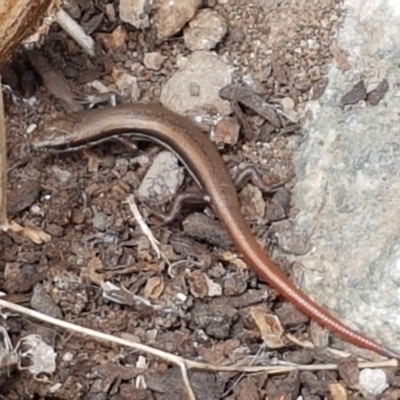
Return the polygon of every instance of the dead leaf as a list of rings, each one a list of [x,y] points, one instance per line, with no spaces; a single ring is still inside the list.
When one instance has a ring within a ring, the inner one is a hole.
[[[103,270],[103,266],[102,261],[97,257],[93,257],[95,258],[90,259],[87,265],[87,266],[82,268],[80,276],[89,280],[90,282],[95,284],[101,286],[105,283],[104,282],[103,274],[98,273],[98,271],[102,271]]]
[[[201,271],[195,270],[189,274],[188,278],[190,293],[196,298],[203,298],[207,296],[209,288],[208,287],[207,281],[205,276]]]
[[[125,28],[121,26],[119,26],[111,33],[100,33],[96,35],[96,39],[97,37],[105,47],[109,50],[116,50],[122,48],[126,43],[127,38],[127,34],[128,34]]]
[[[341,384],[337,383],[331,383],[333,384],[329,384],[329,390],[332,397],[332,400],[347,400],[348,398],[346,390]]]
[[[159,298],[163,292],[164,288],[164,281],[162,277],[151,277],[147,282],[145,287],[144,290],[144,296],[145,298],[154,300]]]
[[[220,296],[222,293],[222,286],[212,280],[205,274],[204,274],[208,289],[207,296],[212,297]]]
[[[268,313],[265,306],[253,306],[250,311],[253,319],[257,326],[260,331],[262,338],[264,342],[268,348],[280,348],[284,346],[284,343],[282,337],[284,333],[283,329],[278,318],[274,315]]]
[[[223,251],[218,254],[218,256],[221,260],[230,262],[231,263],[236,266],[240,273],[246,273],[248,272],[248,268],[246,263],[236,254],[232,252],[228,251]]]
[[[88,172],[95,173],[97,172],[102,161],[95,153],[87,149],[84,150],[84,154],[88,159],[88,168],[87,166]]]
[[[41,244],[45,243],[50,242],[51,238],[51,236],[42,230],[38,228],[34,227],[24,227],[20,225],[14,221],[11,221],[9,227],[10,230],[15,233],[20,235],[36,244]]]

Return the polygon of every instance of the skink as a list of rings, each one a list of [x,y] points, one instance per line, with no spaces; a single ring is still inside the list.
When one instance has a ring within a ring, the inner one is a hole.
[[[176,154],[195,180],[207,193],[214,211],[228,231],[237,249],[259,278],[272,286],[286,299],[311,318],[346,341],[388,357],[400,360],[400,354],[382,345],[347,326],[308,297],[287,278],[263,250],[256,240],[242,215],[237,194],[228,170],[217,149],[207,136],[190,120],[158,105],[137,103],[80,112],[68,115],[53,122],[35,135],[32,140],[32,144],[35,149],[49,149],[61,151],[71,151],[84,146],[91,146],[116,137],[125,136],[138,140],[144,140],[156,142]]]

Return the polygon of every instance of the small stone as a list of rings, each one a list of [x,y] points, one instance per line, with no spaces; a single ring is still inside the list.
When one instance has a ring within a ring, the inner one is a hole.
[[[145,176],[138,190],[138,194],[142,199],[151,201],[157,203],[164,203],[168,200],[172,199],[176,194],[184,179],[184,174],[183,169],[179,166],[178,161],[174,154],[173,154],[168,151],[162,151],[157,156]]]
[[[281,104],[285,113],[287,113],[291,112],[294,108],[295,104],[293,100],[294,99],[288,98],[290,97],[286,97],[281,99]]]
[[[112,72],[112,77],[114,78],[116,86],[118,89],[119,93],[127,93],[130,97],[132,101],[137,101],[140,97],[140,89],[137,82],[137,78],[133,75],[129,74],[124,70],[118,68],[114,68]]]
[[[115,22],[116,20],[116,12],[113,4],[111,3],[109,3],[105,5],[105,12],[108,18],[111,22]],[[119,3],[122,4],[123,2],[123,0]],[[121,7],[120,5],[120,9],[121,11]],[[122,21],[122,16],[121,19]]]
[[[190,94],[191,96],[196,97],[200,95],[200,89],[199,85],[193,82],[191,82],[189,86]]]
[[[217,143],[232,144],[236,144],[239,138],[240,125],[238,123],[234,118],[224,117],[217,124],[213,132],[212,140]]]
[[[242,294],[246,292],[247,287],[247,283],[244,274],[235,274],[230,276],[229,276],[223,280],[223,292],[225,296],[237,296]]]
[[[262,142],[267,142],[270,138],[273,132],[274,132],[276,128],[270,123],[269,122],[265,122],[260,129],[259,136],[259,140]]]
[[[133,26],[138,29],[148,28],[149,24],[149,18],[146,12],[146,7],[149,0],[120,0],[119,12],[120,18],[123,22],[125,22]]]
[[[41,271],[37,266],[29,264],[22,265],[18,263],[6,263],[5,267],[4,274],[2,289],[9,293],[22,293],[31,290],[34,285],[41,280],[45,278],[47,274],[46,270]]]
[[[61,309],[54,302],[50,295],[46,291],[43,285],[37,283],[33,289],[33,295],[30,302],[31,307],[35,310],[55,318],[62,319],[62,314]]]
[[[80,19],[82,14],[80,8],[76,2],[77,1],[71,0],[67,0],[63,2],[63,7],[67,12],[73,19],[78,20]]]
[[[103,212],[99,212],[95,214],[92,220],[92,224],[95,229],[103,232],[106,230],[107,226],[107,218],[106,214],[102,213]]]
[[[227,24],[224,18],[216,11],[209,9],[204,9],[199,11],[197,15],[190,21],[188,26],[184,31],[184,38],[186,46],[192,51],[199,50],[211,50],[220,42],[227,32]]]
[[[73,209],[72,212],[72,218],[71,218],[73,223],[77,225],[79,225],[83,223],[85,219],[85,214],[80,211],[81,210]]]
[[[183,28],[185,24],[193,18],[197,10],[201,6],[202,0],[175,0],[171,2],[170,0],[158,0],[154,16],[154,23],[157,33],[157,42],[161,42],[179,32]]]
[[[276,314],[278,317],[282,325],[286,328],[292,328],[300,325],[305,324],[309,321],[309,318],[290,303],[284,302],[281,307],[275,309]]]
[[[153,70],[160,70],[161,67],[165,59],[166,58],[159,53],[157,52],[152,52],[150,53],[146,53],[144,56],[143,62],[146,68]]]
[[[341,102],[342,105],[352,105],[357,103],[365,99],[367,94],[367,90],[365,84],[363,80],[362,80],[355,84],[351,90],[342,97]]]
[[[215,107],[220,115],[224,116],[231,114],[231,108],[229,102],[222,99],[219,95],[220,89],[230,84],[232,79],[233,70],[220,56],[206,51],[195,51],[185,61],[181,68],[165,83],[161,93],[160,100],[163,105],[179,114],[186,115],[193,110],[205,109],[211,104]],[[192,93],[193,85],[197,85],[200,90],[193,95]]]
[[[273,234],[278,242],[280,248],[286,252],[290,254],[303,255],[310,251],[312,247],[309,242],[309,238],[306,232],[302,231],[289,220],[282,220],[274,223],[271,229],[271,234]]]
[[[359,377],[359,385],[366,391],[371,395],[378,396],[384,392],[388,387],[387,377],[384,371],[380,369],[372,369],[366,368],[361,371]]]
[[[46,232],[50,234],[51,236],[60,237],[63,235],[64,231],[64,230],[61,226],[54,224],[48,224],[46,227]]]
[[[379,103],[383,98],[386,93],[389,89],[389,85],[386,79],[383,79],[376,87],[376,88],[370,91],[367,96],[367,99],[370,104],[374,106],[378,105]]]
[[[310,77],[313,82],[319,81],[321,78],[321,72],[320,67],[316,66],[314,66],[314,67],[310,69],[309,74]]]
[[[238,313],[234,308],[222,305],[210,304],[205,305],[199,304],[192,309],[192,316],[190,326],[193,329],[204,329],[208,335],[219,339],[225,339],[229,336],[232,324],[237,319]]]
[[[207,216],[203,213],[192,213],[184,220],[182,224],[185,234],[191,237],[196,239],[205,241],[211,244],[224,248],[228,248],[232,245],[231,240],[226,231],[217,220],[212,219]]]
[[[242,190],[239,195],[242,204],[241,208],[242,212],[248,219],[253,220],[259,220],[263,218],[265,214],[266,205],[263,196],[262,191],[258,187],[251,185],[246,185]]]
[[[54,165],[52,168],[52,171],[57,179],[62,183],[66,183],[67,182],[71,179],[72,175],[72,173],[71,172],[67,170],[63,170],[58,167],[59,166]]]

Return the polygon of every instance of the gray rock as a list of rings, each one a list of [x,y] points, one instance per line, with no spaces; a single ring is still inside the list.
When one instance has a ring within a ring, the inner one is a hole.
[[[338,45],[348,53],[349,70],[343,71],[333,65],[329,74],[329,84],[323,96],[308,107],[314,116],[306,125],[306,137],[296,158],[296,165],[298,181],[293,194],[293,204],[300,211],[296,219],[297,229],[307,232],[312,250],[305,255],[297,258],[305,267],[296,271],[301,288],[320,304],[324,306],[349,325],[362,331],[387,345],[400,350],[400,204],[400,125],[399,120],[400,100],[398,86],[400,75],[398,64],[400,57],[400,3],[393,1],[369,1],[350,0],[346,2],[347,14],[339,35]],[[367,89],[386,79],[390,88],[376,107],[364,101],[350,106],[341,106],[341,98],[361,79],[365,80]]]

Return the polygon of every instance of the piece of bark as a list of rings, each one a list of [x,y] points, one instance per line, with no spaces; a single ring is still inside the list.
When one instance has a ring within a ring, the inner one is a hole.
[[[28,0],[1,0],[0,5],[0,67],[4,65],[11,56],[13,52],[28,35],[30,35],[38,25],[38,22],[55,0],[38,0],[34,1]],[[2,92],[0,89],[0,230],[8,230],[6,193],[7,179],[6,133]]]
[[[7,162],[6,139],[6,134],[4,113],[3,100],[3,94],[0,89],[0,229],[4,230],[8,230],[7,211],[6,191],[7,181]]]
[[[0,3],[0,41],[1,45],[0,52],[0,66],[4,65],[13,52],[17,47],[27,36],[33,32],[40,18],[48,9],[53,2],[53,0],[38,0],[34,1],[28,0],[2,0]]]

